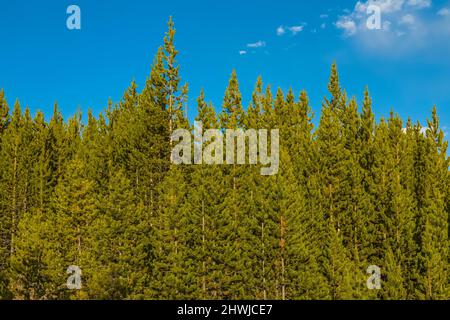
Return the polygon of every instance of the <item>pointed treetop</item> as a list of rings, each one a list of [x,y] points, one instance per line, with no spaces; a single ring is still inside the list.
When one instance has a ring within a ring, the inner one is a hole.
[[[428,129],[427,130],[427,138],[433,141],[433,142],[437,147],[441,149],[442,150],[438,150],[442,153],[446,153],[442,151],[447,149],[446,145],[448,143],[444,141],[444,134],[440,127],[440,124],[439,119],[437,113],[437,108],[435,104],[433,107],[431,120],[427,120]]]
[[[256,107],[257,109],[257,104],[259,104],[259,101],[262,95],[263,89],[263,83],[261,75],[259,75],[255,84],[255,86],[252,95],[252,107],[254,108]]]
[[[56,101],[54,104],[52,119],[51,117],[50,121],[50,125],[57,125],[55,124],[62,125],[63,123],[63,118],[61,113],[59,110],[58,104]]]
[[[25,109],[24,116],[24,117],[27,122],[31,122],[32,120],[31,112],[29,106],[27,105]]]
[[[4,92],[4,90],[2,89],[0,89],[0,110],[8,109],[8,106]]]
[[[283,116],[285,109],[285,100],[283,90],[282,92],[281,88],[278,88],[277,90],[274,107],[276,115],[280,118],[279,120],[282,122],[283,122],[282,116]]]
[[[263,89],[263,84],[262,77],[260,74],[257,78],[256,84],[255,87],[255,91],[259,93],[262,93]]]
[[[372,123],[374,122],[374,115],[372,109],[372,100],[370,96],[368,87],[366,87],[364,93],[363,105],[362,110],[362,117],[363,121],[369,122]]]
[[[229,80],[228,86],[225,93],[224,103],[224,107],[238,108],[240,106],[242,98],[239,89],[239,85],[236,72],[233,68],[233,70]]]
[[[204,130],[205,129],[209,129],[217,127],[216,126],[216,117],[214,109],[211,103],[209,103],[209,104],[205,102],[205,96],[203,88],[202,88],[199,96],[197,99],[197,108],[198,114],[195,120],[198,121],[202,121]]]
[[[338,72],[337,65],[335,62],[332,65],[331,69],[331,73],[329,82],[328,87],[329,92],[331,93],[334,98],[338,98],[340,94],[341,90]]]
[[[164,43],[164,48],[166,52],[166,56],[168,67],[168,69],[172,68],[172,67],[177,69],[178,71],[178,67],[179,66],[175,67],[176,62],[175,61],[176,55],[177,57],[178,52],[175,48],[175,43],[174,43],[176,31],[172,17],[171,15],[169,18],[168,25],[168,29],[166,33],[165,32]]]
[[[6,100],[3,89],[1,89],[0,92],[0,134],[1,134],[8,124],[10,119],[9,114],[9,107]]]
[[[267,85],[265,92],[265,94],[263,108],[264,113],[269,114],[271,113],[272,109],[273,99],[270,85]]]
[[[247,128],[254,128],[257,124],[259,118],[261,114],[261,111],[263,107],[263,99],[264,101],[263,92],[263,84],[261,75],[259,75],[255,84],[254,89],[252,93],[252,99],[248,107],[246,116],[245,117],[245,124]]]
[[[290,87],[286,96],[286,102],[289,103],[287,104],[294,103],[295,99],[295,97],[292,87]]]
[[[237,75],[235,70],[233,70],[227,87],[223,101],[221,118],[223,127],[229,129],[237,128],[242,125],[243,108],[242,107],[242,98],[241,93],[239,89],[239,84],[237,79]]]
[[[21,108],[20,105],[20,101],[17,99],[15,102],[13,110],[13,118],[17,118],[17,119],[21,118],[22,114]]]
[[[371,108],[372,106],[372,99],[371,99],[369,90],[367,86],[366,87],[364,92],[363,109],[364,112],[364,109]]]
[[[44,115],[42,111],[37,111],[36,116],[35,114],[34,120],[35,124],[39,127],[41,127],[41,128],[46,126],[45,119]]]

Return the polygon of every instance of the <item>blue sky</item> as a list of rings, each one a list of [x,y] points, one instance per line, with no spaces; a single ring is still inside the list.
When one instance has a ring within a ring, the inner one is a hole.
[[[86,111],[90,107],[97,115],[106,106],[108,97],[118,102],[132,79],[136,80],[141,89],[148,74],[153,57],[162,40],[168,18],[173,15],[177,30],[176,41],[183,80],[189,83],[189,115],[191,119],[195,116],[195,100],[201,88],[205,89],[207,97],[219,109],[231,70],[236,69],[246,105],[250,98],[257,76],[262,75],[264,83],[287,90],[291,86],[297,94],[301,89],[306,89],[318,118],[322,99],[325,95],[330,66],[334,60],[338,63],[342,84],[350,95],[355,95],[360,102],[365,85],[369,86],[377,116],[388,115],[391,107],[404,118],[409,116],[422,122],[428,117],[433,104],[437,104],[443,127],[450,127],[450,0],[338,0],[248,1],[240,0],[170,1],[104,0],[12,1],[0,0],[0,88],[4,88],[10,105],[18,98],[23,106],[28,105],[32,111],[43,110],[48,118],[51,114],[54,101],[58,102],[65,117],[73,115],[76,110]],[[81,8],[81,30],[68,30],[66,26],[66,9],[73,3]],[[367,30],[366,23],[368,16],[366,10],[371,3],[381,7],[381,30]]]

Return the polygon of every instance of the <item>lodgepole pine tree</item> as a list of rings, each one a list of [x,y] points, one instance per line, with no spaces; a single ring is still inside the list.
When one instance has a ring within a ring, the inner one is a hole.
[[[195,284],[191,296],[200,299],[218,299],[220,296],[220,282],[222,267],[219,263],[221,256],[221,249],[223,246],[223,240],[218,237],[218,229],[217,224],[220,223],[220,215],[224,194],[222,170],[219,166],[210,165],[203,163],[194,166],[189,176],[189,187],[187,191],[186,200],[183,204],[182,212],[187,215],[189,222],[185,229],[185,233],[189,240],[188,252],[187,253]],[[205,102],[205,97],[203,89],[197,100],[197,105],[198,115],[195,121],[201,121],[203,131],[218,128],[216,116],[213,106]],[[202,148],[203,152],[207,146],[207,142],[203,142]]]
[[[225,177],[224,187],[226,188],[227,192],[223,201],[223,209],[220,213],[218,224],[218,228],[219,232],[218,236],[222,241],[222,247],[219,260],[222,267],[222,275],[220,281],[221,298],[230,299],[238,299],[245,295],[246,286],[242,284],[245,281],[243,273],[245,272],[244,266],[248,258],[245,252],[241,251],[243,243],[240,240],[241,233],[245,231],[242,223],[242,210],[239,206],[239,197],[242,169],[236,163],[236,159],[234,159],[232,164],[223,166],[223,173]],[[220,115],[220,125],[224,130],[228,129],[232,130],[242,128],[243,122],[243,118],[242,99],[236,73],[233,69],[223,101],[222,112]],[[237,147],[235,144],[232,156],[237,155]]]
[[[146,288],[151,272],[150,266],[152,249],[149,235],[152,231],[148,218],[141,202],[137,198],[128,180],[122,170],[118,170],[110,174],[106,196],[98,201],[98,215],[87,229],[89,249],[87,256],[89,269],[83,271],[91,276],[89,280],[85,285],[90,299],[119,299],[144,298]]]
[[[184,107],[187,97],[188,88],[187,83],[180,88],[180,83],[181,79],[179,75],[179,67],[177,64],[176,59],[178,52],[175,47],[174,40],[176,32],[172,18],[170,16],[168,23],[168,30],[166,33],[164,40],[164,56],[165,68],[164,73],[165,83],[163,88],[163,92],[166,96],[165,100],[167,104],[166,110],[167,110],[169,117],[169,133],[171,134],[178,127],[182,127],[186,126],[186,119],[184,115]]]
[[[430,300],[443,299],[448,298],[449,288],[448,255],[448,213],[446,210],[446,200],[448,168],[448,164],[447,149],[448,143],[444,141],[444,135],[439,126],[439,121],[437,117],[436,107],[433,107],[432,119],[428,121],[428,128],[426,132],[426,138],[427,151],[425,161],[426,178],[424,200],[419,221],[420,225],[420,266],[419,285],[417,288],[419,298]]]
[[[131,123],[125,124],[128,131],[125,134],[130,137],[131,142],[130,149],[130,178],[145,206],[154,216],[157,205],[156,187],[163,178],[165,173],[168,169],[169,163],[169,132],[167,120],[168,116],[165,109],[166,97],[162,92],[163,78],[163,53],[160,49],[156,56],[150,75],[142,92],[139,96],[138,106],[136,111],[132,118]]]
[[[6,129],[10,120],[9,112],[9,108],[3,89],[1,89],[0,92],[0,137],[2,134]]]
[[[51,212],[47,214],[47,228],[45,235],[48,246],[44,257],[45,275],[49,279],[46,283],[46,298],[88,298],[88,290],[86,286],[91,280],[94,274],[92,267],[92,261],[89,260],[90,242],[89,226],[94,222],[98,212],[98,201],[95,195],[95,182],[86,177],[85,166],[77,156],[68,165],[65,173],[58,183],[51,201]],[[65,285],[67,278],[66,269],[72,265],[78,266],[82,270],[84,286],[80,291],[69,291]]]
[[[0,203],[1,251],[0,273],[2,274],[3,281],[4,295],[7,296],[6,287],[6,283],[9,276],[9,268],[11,259],[14,255],[17,236],[17,228],[21,217],[28,208],[29,174],[28,170],[31,160],[27,157],[29,154],[29,135],[31,132],[31,123],[28,112],[26,118],[22,113],[19,101],[16,101],[8,128],[2,133],[1,140],[0,161],[2,169],[0,183]]]
[[[162,299],[184,299],[190,297],[196,289],[195,277],[192,275],[194,266],[188,258],[188,240],[189,234],[187,231],[190,221],[188,215],[184,213],[181,209],[185,200],[187,190],[182,168],[173,164],[164,179],[158,188],[160,204],[158,212],[158,216],[155,220],[155,240],[154,244],[155,256],[155,260],[152,266],[153,275],[150,283],[152,296]]]
[[[321,233],[323,241],[322,252],[326,254],[322,257],[323,269],[328,279],[329,290],[331,299],[338,299],[351,296],[353,292],[352,286],[353,282],[349,277],[349,268],[353,268],[348,251],[345,245],[345,234],[343,234],[348,222],[348,210],[343,210],[348,192],[345,185],[346,161],[348,161],[348,152],[345,148],[345,143],[342,126],[343,116],[346,106],[346,94],[341,92],[336,66],[333,65],[330,79],[329,88],[331,95],[331,100],[325,99],[322,109],[321,119],[317,131],[317,139],[318,157],[316,173],[316,180],[320,189],[318,194],[319,200],[315,209],[319,212],[323,220]]]

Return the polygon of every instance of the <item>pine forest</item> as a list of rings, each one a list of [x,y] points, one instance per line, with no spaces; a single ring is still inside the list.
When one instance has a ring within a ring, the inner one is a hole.
[[[244,105],[236,72],[232,71],[221,106],[213,106],[203,91],[198,94],[196,120],[203,122],[203,129],[280,129],[279,169],[277,175],[260,175],[261,164],[231,165],[176,165],[171,162],[171,135],[176,128],[194,129],[186,114],[188,87],[180,77],[173,21],[169,22],[163,43],[156,53],[145,85],[140,89],[133,80],[119,103],[112,103],[97,117],[90,112],[82,116],[80,112],[64,120],[56,103],[48,122],[40,111],[34,115],[17,101],[12,107],[6,103],[7,92],[0,92],[0,298],[33,300],[72,299],[227,299],[288,300],[405,299],[448,300],[450,296],[449,241],[450,181],[446,142],[435,107],[431,107],[427,123],[414,123],[391,112],[389,117],[377,119],[372,110],[372,100],[367,88],[361,104],[341,87],[336,63],[332,65],[327,94],[320,108],[313,111],[306,91],[296,92],[272,88],[258,77],[249,105]],[[68,266],[79,266],[83,286],[77,290],[67,289]],[[378,266],[381,278],[380,288],[368,288],[369,266]]]

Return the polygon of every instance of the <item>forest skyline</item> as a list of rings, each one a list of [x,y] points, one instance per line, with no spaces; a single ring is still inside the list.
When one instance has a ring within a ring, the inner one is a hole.
[[[244,108],[237,72],[231,72],[219,113],[206,99],[204,90],[197,98],[197,118],[205,129],[268,129],[280,134],[279,169],[275,175],[260,175],[265,163],[216,165],[179,165],[171,163],[172,137],[176,130],[193,128],[185,112],[188,89],[180,78],[174,23],[170,18],[162,43],[156,52],[145,85],[141,91],[133,80],[118,103],[112,104],[97,117],[88,111],[86,124],[81,123],[81,113],[65,120],[56,104],[49,122],[42,112],[33,117],[28,108],[23,109],[19,103],[9,106],[0,89],[0,259],[0,299],[135,299],[168,300],[185,299],[218,300],[344,300],[349,299],[446,300],[450,297],[449,238],[450,185],[448,147],[435,106],[427,120],[425,133],[422,125],[391,112],[389,117],[376,121],[369,89],[365,90],[362,105],[348,95],[340,80],[337,64],[332,63],[318,126],[312,122],[314,112],[307,92],[274,90],[259,77],[254,86],[250,108]],[[205,150],[216,141],[207,141],[201,148]],[[200,147],[189,138],[192,150]]]
[[[445,111],[450,102],[448,83],[449,64],[445,58],[450,52],[446,33],[450,20],[445,10],[450,8],[448,1],[376,0],[383,9],[382,22],[391,22],[391,30],[362,30],[365,21],[358,15],[357,1],[347,0],[342,2],[328,1],[312,4],[300,1],[287,1],[278,6],[267,1],[256,7],[249,3],[239,4],[239,10],[233,13],[234,2],[218,4],[205,15],[202,1],[185,4],[176,1],[171,4],[150,4],[144,1],[136,1],[132,7],[117,3],[80,1],[76,3],[81,8],[82,30],[67,30],[66,25],[68,1],[50,5],[30,4],[22,8],[16,3],[5,3],[0,14],[4,27],[0,29],[0,34],[9,47],[0,53],[0,83],[6,92],[9,105],[13,105],[16,98],[20,98],[23,106],[29,105],[33,114],[40,109],[47,115],[51,114],[54,102],[58,102],[65,119],[71,116],[80,108],[85,115],[90,107],[97,116],[106,106],[110,97],[116,104],[131,80],[135,79],[140,89],[144,87],[152,56],[159,44],[159,35],[163,33],[168,16],[172,15],[179,28],[177,43],[180,53],[178,60],[182,66],[180,73],[184,81],[189,82],[188,113],[190,122],[196,117],[195,99],[203,87],[207,93],[206,99],[219,111],[229,75],[234,68],[237,72],[243,96],[244,108],[248,106],[256,78],[261,74],[264,81],[286,92],[291,85],[296,94],[305,88],[310,94],[311,103],[317,111],[325,94],[329,67],[335,60],[340,67],[342,83],[361,104],[365,85],[369,86],[378,120],[381,116],[388,117],[392,107],[403,117],[424,123],[434,104],[438,107],[444,132],[450,125],[450,119]],[[394,43],[388,42],[396,31],[399,35]]]

